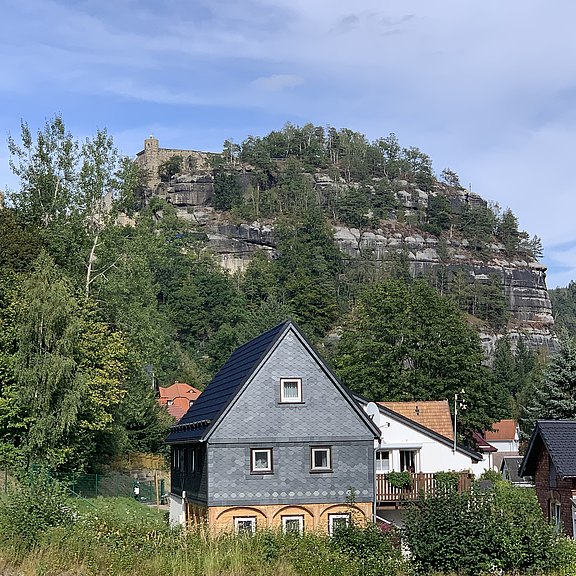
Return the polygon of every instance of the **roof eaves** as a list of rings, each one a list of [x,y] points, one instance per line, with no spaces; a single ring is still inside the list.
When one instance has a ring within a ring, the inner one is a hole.
[[[381,412],[386,413],[388,416],[396,419],[407,425],[412,427],[448,446],[453,447],[454,443],[451,439],[446,437],[427,427],[405,416],[375,402]],[[479,453],[457,443],[456,447],[456,451],[464,454],[475,460],[479,461],[483,460],[483,456]],[[372,402],[359,394],[353,393],[354,396],[359,402]]]
[[[230,396],[227,401],[222,407],[219,412],[213,419],[201,437],[202,441],[207,441],[225,415],[231,408],[255,374],[267,359],[270,355],[289,328],[293,324],[291,320],[287,320],[283,324],[260,357],[259,361],[254,363],[253,367],[245,376],[239,384],[234,392]]]

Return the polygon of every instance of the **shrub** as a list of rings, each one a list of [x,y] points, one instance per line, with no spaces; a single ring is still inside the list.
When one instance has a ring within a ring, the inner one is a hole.
[[[416,566],[422,573],[445,572],[474,575],[495,569],[507,572],[531,573],[529,572],[547,573],[553,570],[564,571],[576,557],[576,552],[555,535],[553,528],[545,521],[533,491],[529,489],[516,487],[499,480],[491,489],[482,492],[477,490],[463,494],[455,493],[437,494],[419,501],[408,510],[405,522],[405,537]]]
[[[406,471],[401,472],[394,471],[387,473],[387,478],[390,485],[397,488],[402,489],[406,488],[407,489],[412,487],[412,478],[410,472]]]
[[[395,547],[393,543],[396,532],[384,533],[378,525],[372,524],[361,526],[353,524],[337,529],[331,541],[334,548],[356,562],[361,567],[360,572],[364,576],[372,575],[377,576],[383,574],[395,574],[403,564],[402,555],[399,548]]]
[[[0,500],[0,537],[5,541],[17,547],[31,548],[37,541],[39,536],[49,528],[70,523],[73,517],[73,510],[66,506],[66,489],[56,481],[52,479],[46,471],[36,471],[22,476],[18,483],[3,494]]]
[[[455,492],[458,489],[459,475],[457,472],[438,472],[434,474],[435,486],[436,493],[439,495]]]

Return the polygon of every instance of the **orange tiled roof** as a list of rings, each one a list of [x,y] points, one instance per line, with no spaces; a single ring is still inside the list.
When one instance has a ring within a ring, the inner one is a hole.
[[[484,436],[487,441],[499,441],[514,440],[516,435],[517,423],[514,419],[505,419],[494,423],[491,427],[493,431],[487,430]]]
[[[442,401],[399,402],[379,402],[379,404],[436,432],[450,439],[453,439],[453,426],[448,401],[443,399]]]
[[[178,421],[186,413],[192,402],[196,401],[201,391],[185,383],[177,382],[167,387],[159,387],[159,396],[158,400],[160,404],[166,406],[169,413]]]

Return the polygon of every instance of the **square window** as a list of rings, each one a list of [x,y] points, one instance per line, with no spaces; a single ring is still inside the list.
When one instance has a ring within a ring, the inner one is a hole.
[[[291,533],[302,534],[304,529],[304,515],[296,515],[294,516],[282,516],[282,531],[285,533]]]
[[[235,534],[244,534],[253,535],[256,530],[256,517],[235,517],[234,522]]]
[[[389,451],[384,451],[380,450],[376,452],[376,474],[384,474],[390,471],[390,455]]]
[[[272,473],[273,469],[272,458],[272,448],[266,448],[262,449],[258,448],[259,449],[251,449],[251,473]]]
[[[317,447],[315,448],[311,448],[311,471],[331,471],[331,447]]]
[[[280,379],[281,394],[280,395],[282,403],[302,403],[302,384],[301,379],[296,379]]]
[[[343,513],[339,514],[328,514],[329,526],[329,534],[332,536],[336,530],[341,528],[345,528],[349,525],[350,521],[350,515],[347,513]]]

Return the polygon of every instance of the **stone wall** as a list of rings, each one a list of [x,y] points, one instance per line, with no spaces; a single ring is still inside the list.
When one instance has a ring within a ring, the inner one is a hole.
[[[188,159],[190,159],[195,163],[197,170],[201,172],[209,169],[209,154],[201,151],[164,148],[159,148],[159,141],[153,136],[151,136],[144,141],[144,149],[137,153],[135,161],[148,174],[147,186],[153,190],[161,181],[158,172],[160,165],[174,156],[178,156],[182,158],[183,164],[185,167]]]

